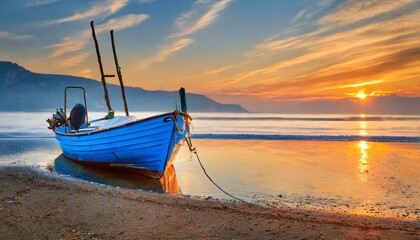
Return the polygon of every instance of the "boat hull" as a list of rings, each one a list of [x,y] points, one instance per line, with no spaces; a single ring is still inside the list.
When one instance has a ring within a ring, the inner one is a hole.
[[[154,172],[154,177],[160,177],[172,163],[176,154],[184,140],[186,132],[185,123],[186,116],[176,111],[174,112],[160,115],[132,122],[119,126],[88,132],[68,133],[56,131],[56,137],[65,156],[77,161],[104,164],[111,166],[118,167],[138,169],[142,169]]]

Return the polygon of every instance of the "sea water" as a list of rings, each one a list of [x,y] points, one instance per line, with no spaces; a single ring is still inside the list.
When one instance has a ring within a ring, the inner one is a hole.
[[[420,187],[418,176],[420,169],[420,115],[295,115],[244,113],[239,114],[225,113],[193,113],[193,143],[204,166],[211,177],[228,192],[247,201],[270,207],[281,207],[299,211],[316,210],[418,221],[420,213]],[[229,199],[206,178],[195,156],[190,153],[187,146],[183,147],[178,154],[174,165],[177,172],[158,181],[132,175],[113,173],[109,171],[83,166],[64,158],[52,131],[48,130],[46,120],[52,113],[3,113],[0,122],[0,165],[27,165],[53,169],[59,173],[93,182],[127,188],[142,189],[147,191],[179,193],[197,196]],[[155,113],[131,113],[139,118],[150,116]],[[103,113],[90,113],[90,119],[102,117]]]
[[[233,139],[239,139],[316,140],[368,140],[377,141],[420,142],[420,115],[352,115],[336,114],[332,115],[324,114],[274,114],[252,113],[192,113],[193,121],[192,123],[194,138]],[[32,137],[41,138],[55,137],[53,132],[48,130],[45,120],[51,117],[51,113],[40,112],[28,113],[3,112],[0,121],[0,138]],[[147,113],[132,113],[135,117],[142,118],[152,116],[159,113],[145,112]],[[95,112],[89,114],[90,120],[106,116],[105,114]],[[124,115],[122,112],[115,115]]]

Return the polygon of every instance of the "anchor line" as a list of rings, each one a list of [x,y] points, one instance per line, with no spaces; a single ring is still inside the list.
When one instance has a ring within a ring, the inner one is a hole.
[[[176,115],[174,119],[175,126],[179,132],[180,131],[184,136],[184,138],[189,148],[190,152],[194,153],[203,171],[206,176],[214,186],[215,186],[221,191],[228,196],[234,199],[243,203],[263,208],[265,207],[259,205],[255,203],[249,202],[245,200],[231,194],[225,190],[219,185],[210,177],[201,161],[201,160],[195,147],[193,147],[190,135],[192,135],[191,134],[188,127],[185,129],[180,127],[177,122],[176,120],[177,116]]]
[[[225,190],[219,185],[210,177],[202,163],[197,151],[195,147],[192,146],[192,144],[190,136],[186,136],[184,137],[191,152],[194,153],[203,171],[206,176],[214,186],[215,186],[221,191],[228,196],[234,199],[243,203],[248,204],[250,205],[265,208],[255,203],[249,202],[234,195],[230,193]]]

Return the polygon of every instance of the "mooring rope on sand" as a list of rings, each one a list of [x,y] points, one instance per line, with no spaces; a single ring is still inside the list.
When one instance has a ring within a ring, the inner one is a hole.
[[[206,176],[210,181],[215,186],[221,191],[228,196],[234,199],[243,203],[255,206],[261,207],[263,207],[259,205],[245,200],[233,195],[225,190],[219,185],[210,177],[202,163],[197,151],[192,145],[191,139],[189,137],[185,136],[185,139],[188,145],[190,151],[195,154],[196,157],[203,171]]]

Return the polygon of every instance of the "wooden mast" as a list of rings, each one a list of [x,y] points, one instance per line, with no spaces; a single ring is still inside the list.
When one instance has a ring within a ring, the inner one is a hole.
[[[104,94],[107,106],[109,111],[112,111],[107,88],[106,84],[105,77],[112,77],[115,75],[105,75],[103,69],[102,63],[101,61],[101,57],[99,49],[98,43],[95,32],[94,26],[94,22],[92,20],[90,23],[92,31],[92,36],[94,40],[95,44],[98,61],[101,75],[101,81],[103,85],[104,90]]]
[[[184,89],[183,87],[179,89],[179,93],[181,102],[181,111],[185,113],[187,113],[188,110],[187,109],[186,97],[185,88]]]
[[[125,110],[126,116],[129,116],[128,106],[127,104],[125,92],[124,85],[123,83],[121,69],[118,62],[116,50],[114,40],[113,30],[111,30],[110,33],[113,52],[115,64],[116,69],[120,84],[122,96],[124,104],[124,108]]]

